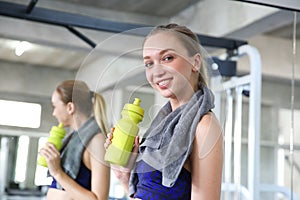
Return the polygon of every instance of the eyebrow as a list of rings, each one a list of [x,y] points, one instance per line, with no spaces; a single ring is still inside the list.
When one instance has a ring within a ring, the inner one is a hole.
[[[159,52],[159,55],[161,55],[165,53],[165,52],[172,51],[176,51],[174,49],[170,48],[166,49],[165,49]],[[143,57],[143,59],[149,59],[150,57],[151,56],[147,56]]]

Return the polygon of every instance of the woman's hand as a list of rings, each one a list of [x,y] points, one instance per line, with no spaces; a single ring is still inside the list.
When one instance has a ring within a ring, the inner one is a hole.
[[[48,166],[49,172],[53,177],[57,176],[58,174],[62,172],[60,154],[60,152],[56,149],[55,145],[49,142],[47,142],[43,148],[39,152],[42,157],[43,155],[46,160]]]
[[[139,146],[139,136],[136,136],[135,141],[132,152],[129,159],[127,164],[125,167],[111,164],[111,167],[119,181],[123,184],[124,188],[128,190],[128,186],[129,182],[130,173],[134,165],[138,154]],[[113,127],[111,133],[109,133],[108,132],[106,141],[104,145],[105,149],[107,149],[112,142],[114,129]]]
[[[133,167],[135,163],[136,158],[137,158],[139,147],[139,136],[136,136],[134,145],[133,146],[132,152],[128,161],[127,165],[124,167],[119,166],[115,165],[113,165],[117,168],[122,169],[126,172],[130,172]],[[106,140],[104,144],[104,148],[107,149],[108,149],[109,145],[112,143],[114,128],[112,128],[110,133],[107,134],[107,136]]]

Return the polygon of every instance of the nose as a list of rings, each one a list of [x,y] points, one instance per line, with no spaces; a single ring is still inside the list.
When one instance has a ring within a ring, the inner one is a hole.
[[[154,77],[159,77],[163,76],[166,72],[165,67],[162,65],[158,63],[156,64],[154,64],[151,70]]]

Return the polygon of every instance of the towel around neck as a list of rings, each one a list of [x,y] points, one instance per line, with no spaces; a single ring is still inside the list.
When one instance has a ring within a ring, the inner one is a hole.
[[[206,87],[204,87],[197,91],[188,102],[188,103],[172,111],[170,101],[158,112],[150,127],[145,134],[146,137],[140,146],[140,153],[138,157],[137,162],[141,159],[154,168],[162,172],[162,185],[169,187],[173,186],[187,158],[191,152],[197,126],[202,117],[214,108],[214,96],[211,90]]]
[[[61,164],[63,169],[71,178],[76,179],[81,163],[82,159],[82,155],[89,142],[96,134],[101,132],[101,131],[94,117],[90,117],[77,131],[73,131],[69,137],[68,139],[67,137],[65,143],[64,141],[64,146],[61,153]]]

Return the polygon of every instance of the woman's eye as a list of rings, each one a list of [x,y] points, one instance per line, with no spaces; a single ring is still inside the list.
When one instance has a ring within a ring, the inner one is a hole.
[[[152,63],[150,62],[148,62],[144,64],[146,68],[153,66],[152,65]]]
[[[168,61],[173,60],[174,57],[169,55],[164,57],[163,56],[163,61]]]

